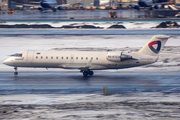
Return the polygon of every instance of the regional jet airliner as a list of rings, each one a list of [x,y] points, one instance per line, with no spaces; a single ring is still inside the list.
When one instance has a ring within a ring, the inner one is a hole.
[[[18,75],[17,68],[19,67],[23,67],[44,68],[55,68],[74,69],[78,69],[82,72],[84,76],[91,76],[94,74],[93,70],[115,69],[120,69],[134,67],[150,64],[156,62],[159,56],[159,54],[164,46],[169,37],[170,36],[162,35],[155,35],[137,52],[112,52],[106,51],[108,52],[82,51],[45,51],[41,50],[35,51],[36,50],[29,51],[31,50],[19,52],[15,54],[11,55],[11,57],[6,60],[2,63],[11,66],[13,66],[15,70],[14,75]]]

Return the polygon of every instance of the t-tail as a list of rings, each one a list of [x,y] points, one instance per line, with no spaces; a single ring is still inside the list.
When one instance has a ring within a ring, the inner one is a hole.
[[[148,42],[148,43],[145,44],[145,46],[143,46],[143,48],[139,50],[139,54],[141,54],[153,56],[157,56],[158,58],[159,54],[163,48],[168,39],[169,37],[170,39],[170,36],[162,35],[157,35],[153,36]]]
[[[40,3],[45,3],[47,1],[45,0],[41,0]]]
[[[149,7],[144,0],[138,0],[138,5],[141,7]]]
[[[54,4],[58,2],[55,0],[41,0],[40,3],[45,3]]]

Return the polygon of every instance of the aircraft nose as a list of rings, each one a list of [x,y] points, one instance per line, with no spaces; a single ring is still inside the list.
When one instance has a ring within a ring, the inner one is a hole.
[[[7,64],[8,62],[9,61],[5,60],[4,59],[3,64]]]
[[[8,65],[10,65],[11,61],[10,59],[7,59],[3,61],[3,64]]]

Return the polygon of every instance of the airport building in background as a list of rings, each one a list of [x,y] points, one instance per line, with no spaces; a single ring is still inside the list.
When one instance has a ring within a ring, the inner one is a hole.
[[[10,1],[11,3],[11,0],[0,0],[0,10],[4,11],[5,10],[6,10],[12,6],[9,5],[11,5]]]
[[[89,7],[94,6],[99,7],[100,3],[100,1],[98,0],[67,0],[67,4],[73,5],[78,4],[80,4],[84,7]]]
[[[58,4],[67,4],[67,0],[56,0]]]
[[[176,3],[180,3],[180,0],[175,0]]]

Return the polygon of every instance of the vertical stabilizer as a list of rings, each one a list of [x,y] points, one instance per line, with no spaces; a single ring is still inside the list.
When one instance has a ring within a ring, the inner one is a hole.
[[[154,36],[148,41],[149,42],[144,45],[146,46],[142,46],[144,47],[138,52],[141,54],[143,54],[153,56],[159,56],[159,54],[164,46],[168,39],[169,38],[171,37],[164,35],[156,35]]]

